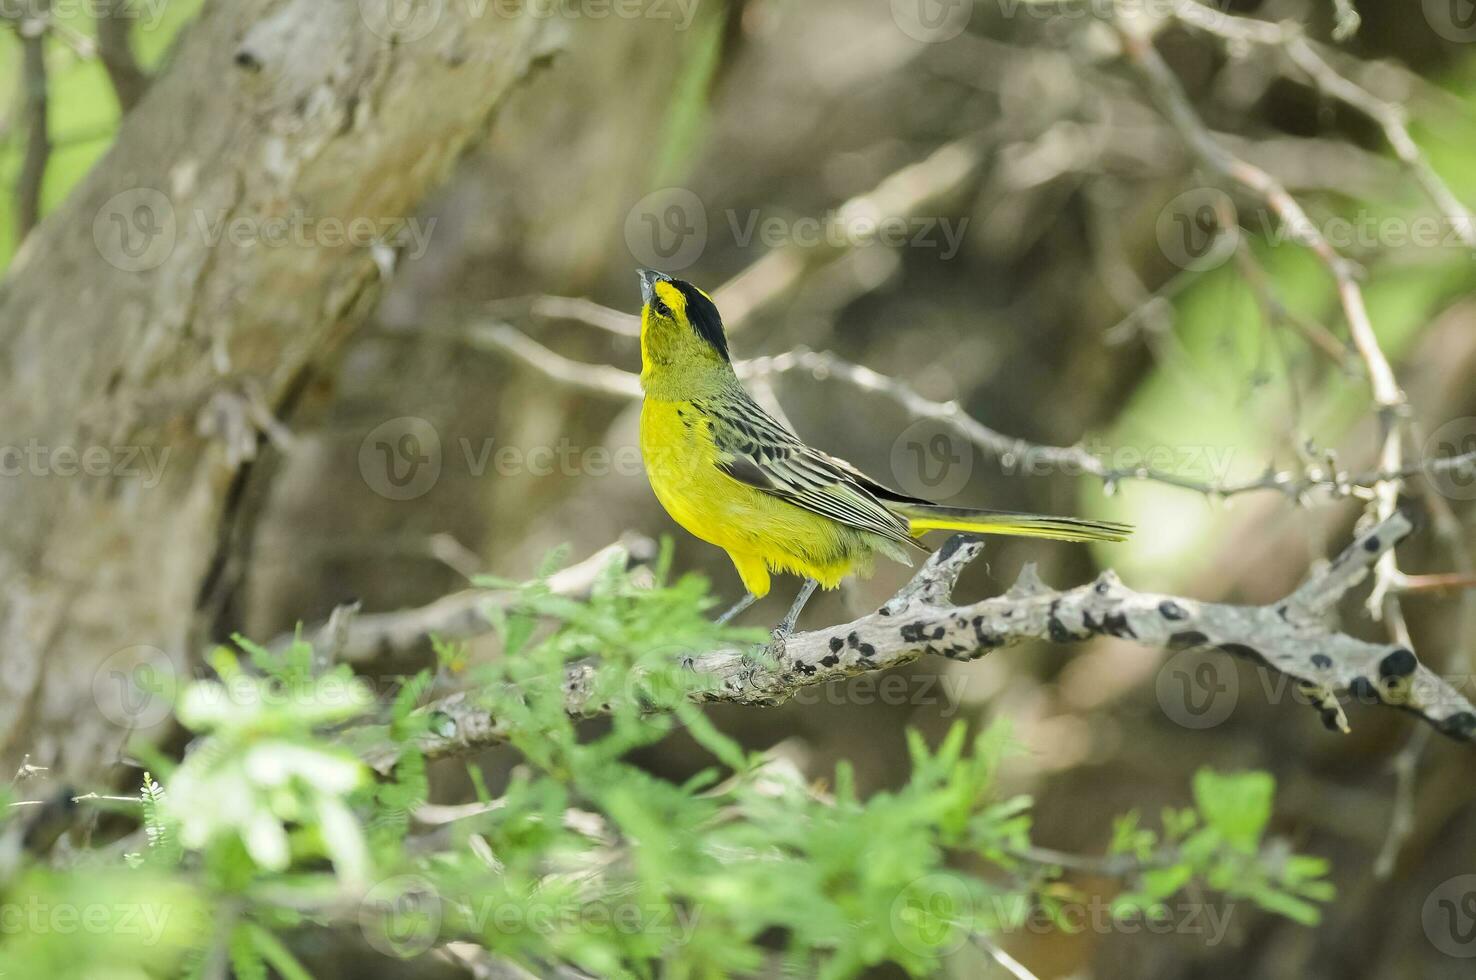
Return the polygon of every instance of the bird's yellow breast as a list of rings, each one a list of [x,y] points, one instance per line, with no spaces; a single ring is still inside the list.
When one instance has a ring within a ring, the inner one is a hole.
[[[652,490],[671,517],[694,536],[727,550],[748,590],[761,597],[769,590],[769,572],[787,572],[817,579],[824,588],[834,588],[848,573],[869,569],[872,548],[862,534],[738,481],[719,468],[720,456],[706,415],[691,402],[659,400],[647,397],[642,406],[640,442]]]

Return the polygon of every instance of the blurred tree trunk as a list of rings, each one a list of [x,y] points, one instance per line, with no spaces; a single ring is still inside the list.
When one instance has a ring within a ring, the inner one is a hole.
[[[550,21],[529,16],[473,16],[468,4],[422,9],[410,22],[391,22],[392,4],[351,0],[234,0],[210,4],[181,41],[171,65],[127,118],[112,149],[66,203],[29,238],[0,289],[0,446],[5,447],[0,558],[0,733],[6,765],[23,757],[83,777],[117,756],[126,722],[156,723],[148,712],[131,719],[100,695],[141,661],[169,672],[187,670],[219,578],[228,575],[238,500],[263,428],[288,410],[317,365],[340,345],[370,308],[394,248],[363,243],[407,217],[444,177],[518,80],[551,49]]]

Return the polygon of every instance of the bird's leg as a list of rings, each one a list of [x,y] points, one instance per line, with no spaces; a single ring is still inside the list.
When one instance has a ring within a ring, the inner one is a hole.
[[[746,592],[743,598],[742,598],[730,608],[715,620],[716,624],[721,625],[725,624],[744,611],[756,601],[757,597],[752,592]]]
[[[781,623],[774,631],[775,639],[781,639],[786,638],[793,632],[799,616],[819,584],[817,580],[809,577],[805,582],[791,607]]]

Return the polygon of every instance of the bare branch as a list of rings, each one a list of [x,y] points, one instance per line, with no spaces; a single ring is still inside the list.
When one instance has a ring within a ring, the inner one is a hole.
[[[109,0],[107,8],[98,12],[96,20],[98,54],[107,73],[122,113],[126,114],[142,97],[151,80],[136,61],[131,44],[132,17],[128,16],[132,0]]]
[[[1347,731],[1348,723],[1335,693],[1350,692],[1357,701],[1395,706],[1419,715],[1442,733],[1461,740],[1476,741],[1476,708],[1448,683],[1423,666],[1408,647],[1368,642],[1329,628],[1322,619],[1335,602],[1362,579],[1377,559],[1410,533],[1413,524],[1401,511],[1360,537],[1283,601],[1264,606],[1239,606],[1133,591],[1107,570],[1092,583],[1062,592],[1045,587],[1028,566],[1009,593],[965,605],[952,605],[948,595],[961,570],[983,552],[983,541],[956,535],[934,554],[908,585],[877,611],[847,624],[796,634],[764,651],[721,649],[684,658],[684,665],[710,682],[697,697],[704,701],[775,706],[810,686],[908,663],[928,654],[966,662],[1025,639],[1077,643],[1108,635],[1171,650],[1212,647],[1260,663],[1295,680],[1329,726]],[[432,757],[466,754],[505,740],[509,730],[468,691],[449,696],[421,709],[436,716],[435,733],[421,740],[420,748]],[[567,711],[576,716],[599,714],[605,706],[595,702],[592,664],[572,666],[563,680]],[[393,765],[398,749],[378,740],[360,753],[382,771]]]
[[[1382,432],[1377,468],[1383,474],[1397,474],[1403,470],[1401,424],[1407,402],[1372,327],[1352,263],[1337,253],[1295,199],[1267,172],[1235,156],[1217,140],[1195,113],[1182,86],[1147,37],[1135,33],[1117,20],[1111,23],[1130,62],[1138,69],[1149,95],[1205,165],[1254,194],[1272,210],[1295,238],[1316,256],[1334,280],[1353,344],[1364,362]],[[1398,572],[1392,552],[1381,558],[1374,587],[1366,603],[1372,614],[1380,617]],[[1374,482],[1375,515],[1380,522],[1391,518],[1397,507],[1402,478],[1390,475]]]
[[[915,214],[922,208],[959,190],[975,175],[983,155],[978,140],[968,137],[942,145],[925,159],[902,168],[883,179],[876,187],[841,204],[831,220],[835,223],[853,222],[864,217],[874,227],[881,227],[888,219]],[[731,330],[742,326],[757,310],[789,293],[810,270],[830,263],[850,253],[855,234],[826,234],[820,235],[821,244],[815,247],[794,243],[767,253],[714,292],[714,301],[724,312]]]
[[[957,401],[940,402],[926,397],[910,385],[829,353],[797,348],[786,353],[738,362],[734,367],[742,378],[753,381],[800,371],[821,379],[834,378],[867,392],[885,396],[916,417],[936,418],[949,424],[978,448],[1005,461],[1093,476],[1108,484],[1131,480],[1153,482],[1211,496],[1226,498],[1259,491],[1276,490],[1295,500],[1317,490],[1337,497],[1372,496],[1378,483],[1405,479],[1422,474],[1476,473],[1476,450],[1453,456],[1411,462],[1394,469],[1354,473],[1311,466],[1299,474],[1271,467],[1255,478],[1234,482],[1207,482],[1144,466],[1111,468],[1084,446],[1051,446],[1034,443],[999,432],[966,413]],[[591,365],[567,359],[504,323],[475,324],[456,335],[472,346],[509,353],[554,380],[602,395],[633,399],[641,397],[638,376],[607,365]]]
[[[535,315],[552,319],[566,319],[586,324],[621,336],[636,337],[640,336],[640,317],[618,311],[586,299],[546,295],[532,298],[530,311]]]
[[[506,606],[513,598],[506,590],[473,588],[447,595],[425,606],[392,612],[370,614],[356,613],[348,618],[336,614],[324,623],[304,631],[304,635],[331,638],[332,662],[353,664],[412,652],[432,636],[453,640],[483,635],[491,629],[488,611],[495,606]],[[656,547],[650,539],[637,535],[627,535],[618,542],[601,549],[583,561],[563,569],[550,576],[545,585],[555,594],[575,598],[587,596],[598,576],[618,555],[628,568],[652,561]],[[284,634],[270,644],[270,648],[281,652],[294,642],[296,634]]]
[[[25,151],[16,186],[17,240],[22,241],[40,221],[42,190],[52,147],[50,134],[48,77],[45,50],[47,7],[45,0],[39,0],[39,16],[16,21],[16,27],[23,50],[23,116],[27,133]]]
[[[1476,249],[1476,219],[1433,169],[1410,135],[1402,106],[1385,101],[1341,74],[1322,56],[1297,23],[1288,21],[1277,24],[1223,13],[1194,0],[1176,0],[1174,15],[1184,24],[1233,41],[1253,43],[1280,48],[1289,60],[1323,94],[1347,105],[1379,125],[1396,157],[1410,173],[1464,244]],[[1357,15],[1349,6],[1348,11],[1356,30]]]
[[[509,324],[498,322],[486,322],[472,325],[456,334],[473,347],[510,353],[554,380],[597,393],[627,399],[641,398],[639,376],[610,366],[585,364],[568,359],[536,342]]]

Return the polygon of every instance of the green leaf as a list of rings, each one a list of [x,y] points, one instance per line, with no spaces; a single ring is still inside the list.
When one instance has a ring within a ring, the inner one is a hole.
[[[1195,870],[1188,864],[1181,864],[1147,870],[1140,877],[1141,890],[1154,900],[1168,899],[1191,881]]]
[[[267,967],[259,952],[249,928],[243,925],[234,930],[230,938],[228,950],[233,972],[237,980],[267,980]]]
[[[1310,928],[1317,926],[1321,920],[1321,913],[1316,905],[1293,896],[1267,889],[1251,895],[1252,900],[1263,909],[1280,914]]]
[[[285,980],[313,980],[312,976],[273,933],[255,924],[246,926],[250,933],[253,944],[263,959]]]
[[[1267,772],[1251,772],[1220,774],[1208,768],[1202,768],[1194,774],[1193,791],[1198,809],[1207,823],[1219,831],[1227,842],[1243,850],[1254,851],[1258,846],[1271,814],[1275,785],[1274,778]]]

